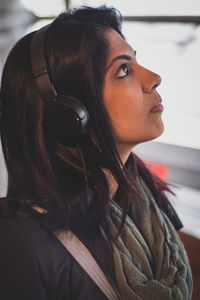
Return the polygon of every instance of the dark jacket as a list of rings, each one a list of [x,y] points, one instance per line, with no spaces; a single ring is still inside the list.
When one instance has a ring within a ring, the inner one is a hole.
[[[60,300],[74,299],[101,300],[107,299],[96,285],[67,251],[58,239],[52,233],[47,230],[36,220],[25,213],[20,211],[13,211],[8,203],[7,199],[0,199],[0,298],[3,300]],[[100,229],[95,239],[88,241],[86,245],[95,258],[98,263],[106,274],[114,280],[112,248],[110,243],[104,231]]]
[[[0,300],[7,300],[77,300],[81,299],[94,300],[102,300],[107,299],[101,291],[87,274],[67,251],[58,239],[37,220],[24,210],[16,209],[15,202],[10,199],[2,198],[0,202]],[[93,255],[99,265],[107,276],[114,282],[115,282],[112,248],[109,238],[104,230],[100,228],[94,239],[90,240],[79,237]],[[183,226],[173,209],[173,217],[171,220],[177,230]]]

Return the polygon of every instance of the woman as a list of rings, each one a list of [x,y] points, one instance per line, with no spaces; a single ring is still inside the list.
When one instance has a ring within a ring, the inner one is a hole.
[[[115,9],[104,7],[94,8],[84,7],[68,13],[64,13],[57,17],[51,25],[42,29],[38,32],[29,34],[20,40],[10,53],[3,72],[0,98],[1,112],[1,139],[8,172],[8,190],[7,197],[1,200],[0,234],[1,238],[0,258],[1,262],[0,275],[1,289],[5,299],[107,299],[104,294],[53,234],[70,230],[85,244],[107,277],[117,289],[122,299],[190,299],[192,286],[190,269],[186,254],[176,232],[182,225],[168,200],[165,192],[170,191],[167,185],[150,172],[138,157],[131,152],[135,145],[158,137],[163,131],[161,99],[156,90],[161,80],[158,75],[140,66],[136,60],[136,53],[125,40],[121,32],[121,16]]]

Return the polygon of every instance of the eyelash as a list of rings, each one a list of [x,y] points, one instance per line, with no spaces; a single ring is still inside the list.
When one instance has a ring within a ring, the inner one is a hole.
[[[117,79],[121,79],[129,75],[129,70],[126,63],[123,63],[119,68],[117,72],[116,77]],[[125,72],[126,74],[122,76],[119,76],[119,75],[121,71]]]

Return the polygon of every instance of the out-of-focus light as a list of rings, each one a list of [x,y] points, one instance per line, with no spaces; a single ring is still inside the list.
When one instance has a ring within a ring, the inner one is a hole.
[[[65,11],[65,4],[64,0],[24,0],[20,0],[23,6],[30,10],[36,15],[41,17],[48,16],[56,16],[60,13],[64,11]]]
[[[182,1],[184,0],[170,0],[166,1],[154,0],[148,1],[150,0],[136,0],[132,1],[128,0],[89,0],[70,0],[70,7],[82,5],[87,5],[96,6],[106,4],[109,6],[113,6],[120,10],[123,15],[200,15],[200,1],[198,0]]]

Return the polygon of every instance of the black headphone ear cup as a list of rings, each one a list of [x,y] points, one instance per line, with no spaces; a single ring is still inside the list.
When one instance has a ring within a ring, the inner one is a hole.
[[[51,80],[51,72],[49,63],[46,54],[46,41],[45,37],[47,32],[52,25],[49,24],[36,32],[33,36],[31,44],[31,62],[33,75],[38,87],[40,95],[46,105],[43,114],[43,123],[44,137],[46,141],[55,144],[59,142],[64,145],[72,146],[76,146],[77,142],[79,142],[79,138],[87,131],[87,127],[89,116],[83,104],[77,99],[70,96],[58,95],[53,83]]]
[[[76,99],[70,97],[64,96],[60,96],[62,97],[57,98],[55,102],[48,104],[44,111],[43,116],[43,123],[44,135],[49,142],[58,142],[64,145],[74,147],[79,139],[86,131],[87,126],[89,117],[87,111],[83,105]]]

